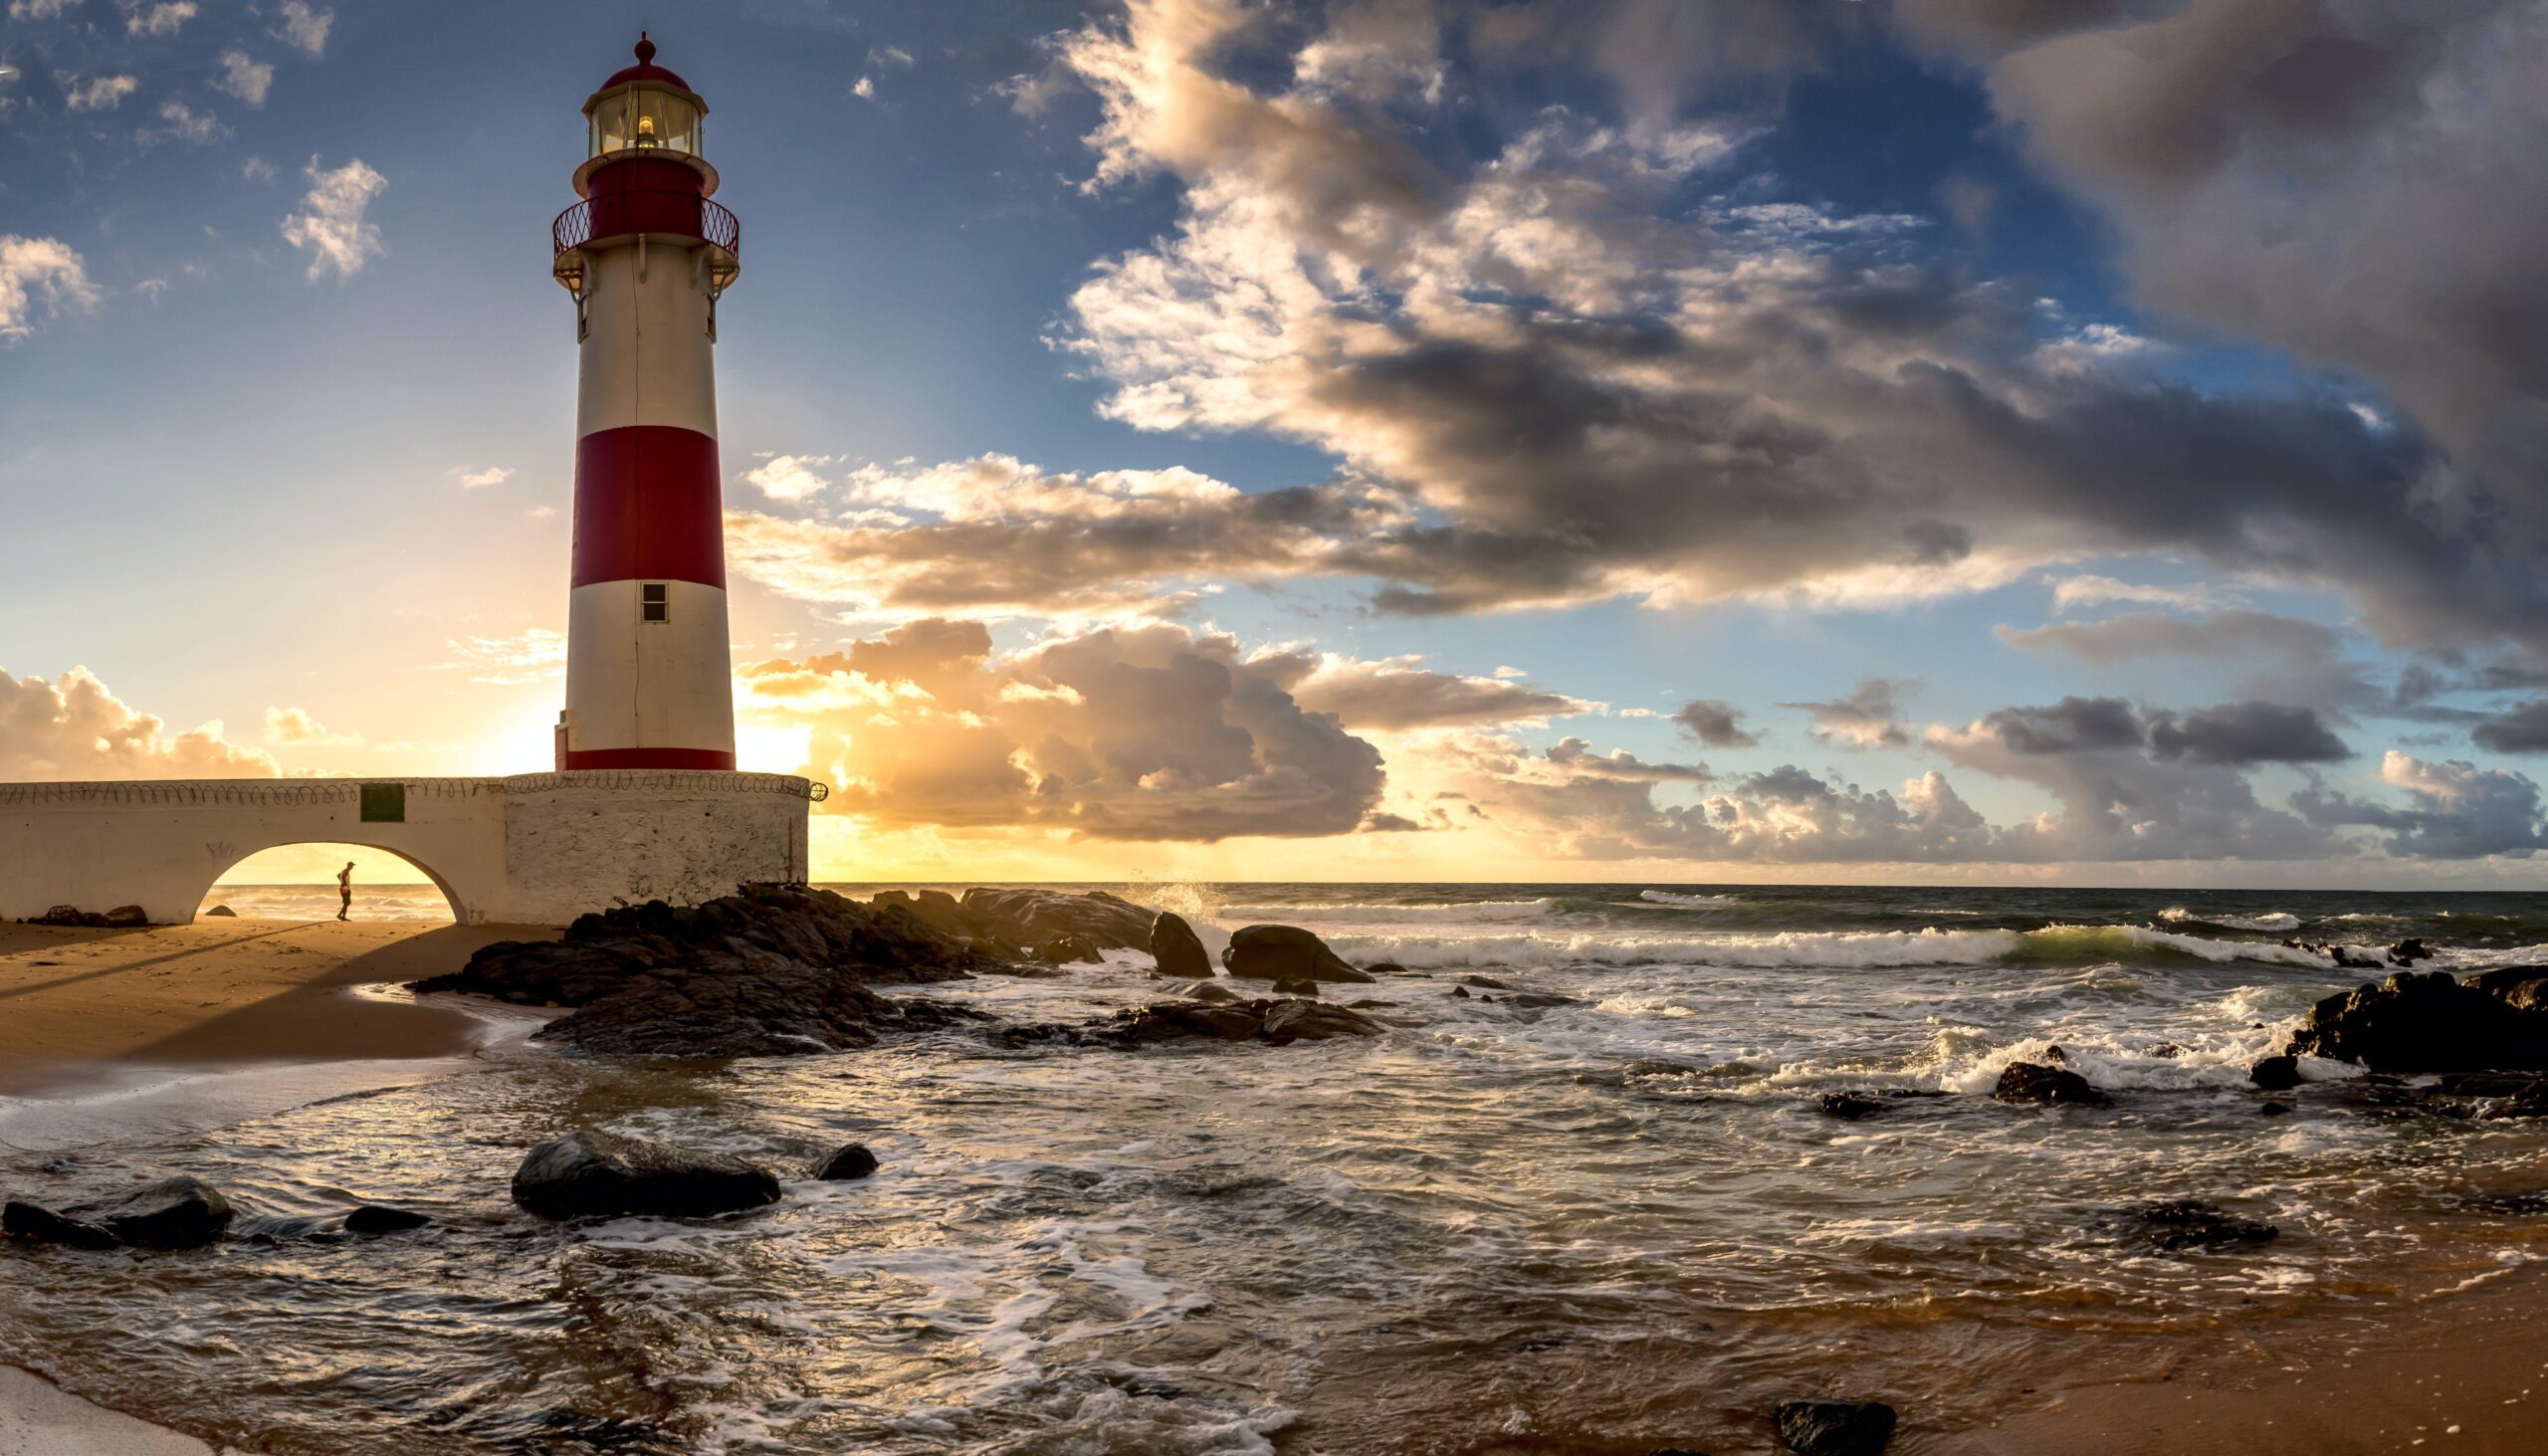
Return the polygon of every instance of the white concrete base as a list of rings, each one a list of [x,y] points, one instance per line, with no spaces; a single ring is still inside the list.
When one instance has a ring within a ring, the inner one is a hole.
[[[618,903],[699,904],[746,882],[802,883],[808,876],[807,816],[814,785],[793,776],[685,770],[603,770],[477,778],[216,780],[0,784],[0,920],[33,919],[62,904],[93,913],[137,904],[153,924],[187,924],[219,875],[252,853],[297,842],[350,843],[393,853],[413,864],[442,890],[460,924],[557,925]],[[392,784],[403,800],[390,818],[380,789]]]

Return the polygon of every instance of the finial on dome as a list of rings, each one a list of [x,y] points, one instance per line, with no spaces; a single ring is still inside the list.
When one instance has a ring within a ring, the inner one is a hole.
[[[658,50],[647,36],[646,32],[641,30],[641,38],[633,50],[639,65],[650,65]]]

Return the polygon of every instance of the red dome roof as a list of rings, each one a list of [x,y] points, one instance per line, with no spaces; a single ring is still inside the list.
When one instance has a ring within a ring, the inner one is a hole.
[[[686,92],[691,90],[683,79],[669,70],[652,65],[657,48],[642,30],[641,39],[634,48],[637,64],[614,73],[603,85],[601,90],[608,90],[627,83],[650,82],[668,85]]]

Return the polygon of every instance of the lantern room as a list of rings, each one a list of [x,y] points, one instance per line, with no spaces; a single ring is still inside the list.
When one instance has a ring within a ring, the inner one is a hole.
[[[652,64],[658,48],[642,33],[634,52],[638,63],[613,74],[582,107],[587,121],[587,157],[573,179],[579,195],[592,196],[591,175],[609,163],[626,160],[658,159],[685,163],[702,176],[701,196],[715,193],[718,180],[715,169],[704,160],[704,123],[709,107],[675,72]]]

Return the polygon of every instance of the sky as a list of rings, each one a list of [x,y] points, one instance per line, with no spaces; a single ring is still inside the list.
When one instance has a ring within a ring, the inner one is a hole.
[[[2526,0],[1335,0],[339,4],[292,0],[4,0],[0,91],[0,779],[501,773],[543,770],[561,692],[574,383],[573,306],[548,278],[545,235],[583,148],[580,104],[645,29],[711,106],[705,149],[743,226],[743,277],[722,304],[718,363],[742,765],[832,784],[812,826],[816,878],[1805,881],[2533,888],[2548,835],[2548,5]]]

